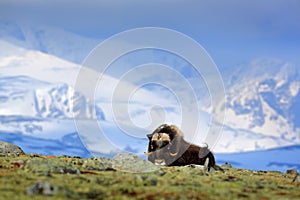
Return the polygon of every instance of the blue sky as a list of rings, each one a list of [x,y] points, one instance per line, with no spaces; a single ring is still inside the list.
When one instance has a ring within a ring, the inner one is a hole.
[[[129,0],[127,1],[52,1],[48,3],[40,1],[7,1],[1,1],[0,6],[0,17],[9,18],[21,23],[52,25],[61,27],[65,29],[87,37],[91,37],[99,39],[104,39],[114,34],[128,29],[140,27],[150,26],[170,28],[184,33],[198,41],[208,52],[220,68],[225,68],[249,61],[259,57],[273,57],[292,62],[300,66],[300,61],[299,57],[300,53],[300,1],[296,0],[280,0],[274,1],[270,0],[260,1],[262,0],[246,1],[234,0],[224,1],[174,0],[170,1],[164,0],[145,1],[135,0]]]

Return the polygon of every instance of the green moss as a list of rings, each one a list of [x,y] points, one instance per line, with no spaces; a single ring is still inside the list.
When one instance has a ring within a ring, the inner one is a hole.
[[[223,172],[217,171],[210,173],[197,168],[181,167],[164,167],[158,168],[154,166],[156,170],[152,170],[145,172],[141,171],[143,162],[126,163],[126,160],[113,160],[101,158],[93,159],[85,159],[65,157],[46,157],[39,155],[7,156],[0,157],[0,193],[2,199],[109,199],[300,199],[299,191],[300,187],[300,182],[292,182],[296,175],[277,172],[251,171],[244,169],[231,168]],[[41,193],[29,195],[27,192],[28,188],[32,187],[38,182],[48,182],[56,191],[48,195]],[[125,172],[123,169],[131,170],[135,173]],[[114,167],[115,171],[108,170],[106,169]],[[153,167],[149,163],[146,163],[149,168]]]

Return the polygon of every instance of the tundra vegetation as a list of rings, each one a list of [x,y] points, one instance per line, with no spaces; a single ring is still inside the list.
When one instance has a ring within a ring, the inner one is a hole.
[[[195,165],[181,166],[159,166],[155,165],[149,161],[143,160],[134,155],[126,154],[119,154],[114,159],[100,158],[84,158],[64,156],[47,156],[32,154],[24,154],[21,149],[13,145],[6,143],[0,142],[0,199],[74,199],[193,199],[287,199],[300,199],[300,179],[297,171],[292,169],[288,170],[284,173],[275,171],[253,171],[245,169],[240,169],[232,167],[228,163],[223,165],[224,171],[211,170],[210,172],[202,168]]]

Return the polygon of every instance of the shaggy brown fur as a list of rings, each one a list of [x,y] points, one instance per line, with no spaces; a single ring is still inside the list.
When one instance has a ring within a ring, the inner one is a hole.
[[[153,133],[147,135],[148,139],[149,137],[148,153],[146,153],[148,156],[148,160],[158,165],[179,166],[187,165],[192,164],[204,165],[207,158],[209,158],[208,169],[212,168],[216,168],[215,158],[211,151],[206,147],[200,147],[194,144],[190,144],[183,139],[183,134],[176,126],[172,125],[163,124],[156,129]]]

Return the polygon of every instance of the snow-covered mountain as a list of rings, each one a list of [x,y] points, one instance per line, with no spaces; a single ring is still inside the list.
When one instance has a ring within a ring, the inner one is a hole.
[[[281,122],[286,122],[286,125],[290,125],[293,130],[299,129],[299,113],[294,111],[296,111],[295,106],[299,105],[300,77],[300,69],[293,65],[293,64],[273,59],[260,59],[254,61],[248,65],[241,67],[242,72],[238,72],[229,77],[227,93],[227,107],[231,110],[233,110],[236,116],[241,116],[245,115],[249,117],[250,123],[244,124],[245,125],[239,124],[240,127],[250,128],[256,131],[260,131],[259,127],[266,129],[265,125],[269,125],[270,121],[282,120],[288,120]],[[278,123],[280,126],[282,129],[282,123]],[[275,132],[277,131],[271,130],[269,132]],[[274,111],[273,116],[271,111]]]
[[[82,37],[64,30],[44,26],[30,27],[1,20],[0,28],[0,131],[21,134],[32,137],[47,139],[60,139],[70,133],[77,132],[73,120],[74,115],[77,119],[87,120],[96,118],[102,120],[106,130],[114,133],[108,136],[101,136],[101,141],[109,138],[118,146],[140,154],[148,143],[143,140],[149,128],[147,125],[151,114],[157,118],[165,114],[168,121],[177,124],[180,113],[175,105],[174,99],[169,98],[170,94],[153,87],[140,89],[131,96],[135,97],[129,106],[131,120],[136,124],[142,124],[148,129],[135,135],[133,142],[126,136],[121,136],[117,129],[111,127],[114,117],[111,110],[111,97],[113,93],[112,89],[119,83],[119,79],[106,75],[104,77],[104,87],[97,93],[96,106],[83,94],[73,91],[79,69],[79,65],[89,52],[99,41]],[[299,67],[285,61],[269,58],[255,60],[247,64],[231,68],[226,72],[222,72],[226,91],[226,114],[224,124],[223,134],[214,148],[214,152],[236,152],[260,150],[298,144],[300,143],[300,117],[298,112],[300,105],[300,76]],[[210,123],[209,109],[202,105],[209,105],[207,99],[205,91],[198,105],[203,106],[200,114],[203,121],[200,130],[205,132]],[[116,149],[103,144],[99,145],[91,139],[86,141],[82,138],[86,146],[91,145],[95,151],[105,149],[105,153],[110,153]],[[154,109],[152,105],[162,105],[168,108],[164,113]],[[193,71],[189,71],[190,83],[197,87],[197,79],[193,80]],[[94,133],[97,127],[86,126],[87,132]],[[135,85],[125,84],[126,87],[132,89]],[[181,72],[187,68],[184,64],[180,71]],[[198,89],[202,93],[202,84]],[[127,118],[119,114],[120,119]],[[120,105],[125,102],[114,102]],[[192,141],[197,143],[203,141]],[[169,75],[171,80],[173,75]]]
[[[78,118],[87,119],[95,119],[97,116],[100,120],[104,120],[104,115],[101,109],[96,106],[94,110],[91,102],[85,97],[77,92],[70,86],[66,84],[58,84],[54,85],[46,82],[41,81],[25,76],[12,76],[8,77],[0,77],[0,114],[2,115],[26,116],[50,119],[73,119],[74,116]]]
[[[111,144],[106,142],[107,136],[121,148],[136,151],[135,145],[144,137],[149,130],[136,129],[128,127],[133,136],[122,135],[122,130],[112,126],[112,124],[117,117],[123,123],[123,113],[119,113],[115,117],[112,112],[111,97],[114,94],[112,88],[123,83],[126,87],[122,87],[122,92],[135,90],[135,86],[107,75],[102,76],[104,87],[97,91],[96,101],[95,103],[81,93],[74,90],[74,87],[80,66],[52,55],[46,54],[42,52],[17,46],[5,40],[0,40],[1,49],[0,58],[0,130],[4,133],[14,133],[44,139],[59,140],[67,134],[77,132],[74,117],[78,120],[83,121],[86,126],[81,134],[86,146],[94,151],[103,152],[108,154],[118,149]],[[129,108],[131,119],[134,123],[149,121],[146,116],[152,104],[168,105],[171,111],[170,116],[176,115],[171,102],[152,92],[144,89],[139,89],[132,97],[132,108]],[[102,125],[105,132],[112,135],[100,135],[98,125],[94,123],[95,119]],[[117,100],[113,103],[117,107],[128,103]],[[139,144],[139,153],[144,151],[144,145]],[[152,114],[159,112],[154,109]],[[122,138],[121,143],[118,143],[120,138]],[[136,108],[140,108],[138,113]],[[91,72],[94,74],[98,72]]]
[[[226,86],[226,119],[224,123],[224,138],[219,142],[224,149],[233,146],[240,147],[239,151],[257,150],[300,143],[299,115],[300,97],[300,70],[293,64],[275,59],[265,58],[255,60],[248,64],[234,68],[234,72],[232,72],[224,78]]]

